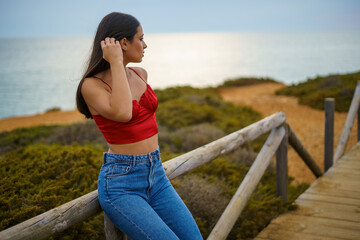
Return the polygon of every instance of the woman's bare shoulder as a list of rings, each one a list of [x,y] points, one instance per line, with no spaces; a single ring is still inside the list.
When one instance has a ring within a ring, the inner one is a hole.
[[[81,87],[82,93],[86,92],[89,93],[100,90],[104,90],[109,92],[110,90],[106,89],[109,88],[100,80],[94,77],[87,77],[89,78],[85,78],[82,84],[82,89]]]
[[[147,81],[148,76],[147,72],[144,68],[138,67],[130,67],[133,69],[146,81]]]

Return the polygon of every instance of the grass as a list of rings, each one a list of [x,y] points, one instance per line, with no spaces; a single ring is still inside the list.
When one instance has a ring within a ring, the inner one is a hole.
[[[342,74],[334,74],[326,76],[319,76],[315,78],[309,79],[307,81],[292,85],[281,89],[276,92],[277,95],[282,95],[293,96],[298,97],[300,103],[311,107],[317,109],[324,110],[324,98],[335,98],[335,110],[341,112],[346,112],[349,110],[350,106],[354,93],[357,83],[360,79],[360,72],[354,72],[356,73]]]

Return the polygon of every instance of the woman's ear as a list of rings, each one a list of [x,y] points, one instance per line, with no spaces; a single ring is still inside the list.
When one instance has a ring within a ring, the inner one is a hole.
[[[126,51],[127,49],[127,39],[126,38],[122,38],[120,41],[120,44],[123,50]]]

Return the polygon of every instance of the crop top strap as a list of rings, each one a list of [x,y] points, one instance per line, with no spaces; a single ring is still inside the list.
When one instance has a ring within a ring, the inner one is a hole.
[[[127,67],[136,73],[145,83],[147,83],[140,75],[139,73],[132,68],[131,67]]]
[[[92,77],[96,78],[100,80],[107,85],[110,89],[112,92],[112,89],[110,85],[100,78],[95,76]]]

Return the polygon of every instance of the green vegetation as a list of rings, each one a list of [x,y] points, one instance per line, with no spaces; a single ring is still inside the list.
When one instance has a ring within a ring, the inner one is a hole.
[[[339,75],[339,74],[324,76],[320,76],[306,81],[301,83],[292,85],[279,90],[275,93],[278,95],[282,95],[295,96],[299,98],[299,103],[309,106],[316,109],[324,109],[324,99],[328,97],[335,98],[335,110],[341,112],[346,112],[349,110],[356,86],[357,83],[360,79],[360,72],[354,72],[356,73],[345,74]]]
[[[257,84],[268,83],[276,83],[277,81],[273,79],[269,78],[235,78],[237,79],[232,79],[226,80],[223,84],[219,86],[220,88],[225,87],[223,88],[230,87],[237,87],[253,85]]]
[[[96,182],[101,164],[102,152],[107,150],[106,143],[93,121],[61,126],[56,125],[26,128],[0,133],[0,187],[2,194],[0,198],[0,231],[85,194],[96,189]],[[246,107],[237,106],[224,102],[216,93],[216,89],[199,89],[188,87],[177,87],[157,91],[159,102],[158,114],[160,147],[163,161],[198,147],[261,119],[260,114]],[[244,177],[265,139],[262,138],[230,154],[217,159],[210,163],[174,180],[173,184],[194,215],[204,237],[208,235]],[[273,166],[271,166],[254,193],[228,239],[251,239],[276,215],[296,207],[291,202],[308,186],[304,185],[289,185],[289,201],[284,203],[275,197],[275,177]],[[103,214],[100,214],[48,239],[104,239],[103,222]]]
[[[76,145],[39,145],[30,145],[7,153],[1,156],[0,163],[0,188],[2,193],[0,201],[0,230],[1,230],[26,220],[83,195],[95,189],[97,185],[97,175],[102,162],[99,159],[100,151],[94,148]],[[54,236],[49,239],[59,239],[61,235],[65,237],[60,239],[99,239],[102,230],[101,225],[102,218],[97,217],[91,220],[81,223],[69,230],[63,233]]]

